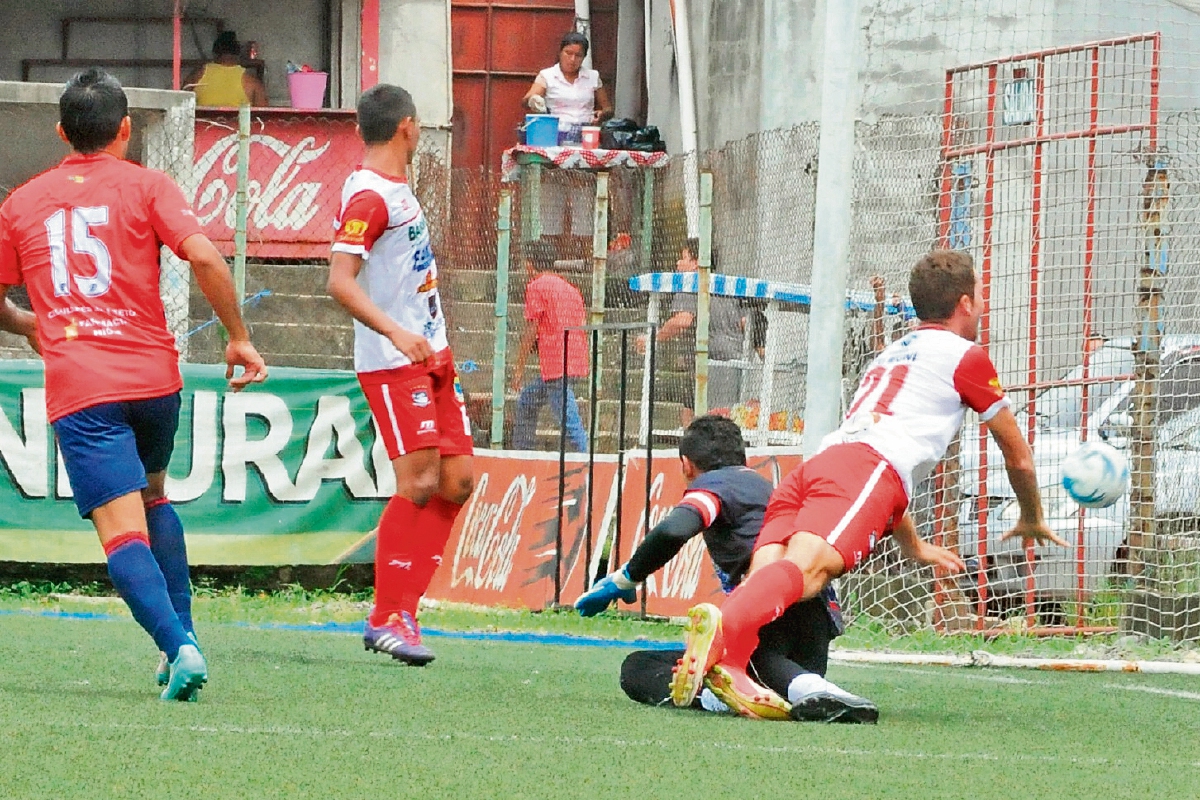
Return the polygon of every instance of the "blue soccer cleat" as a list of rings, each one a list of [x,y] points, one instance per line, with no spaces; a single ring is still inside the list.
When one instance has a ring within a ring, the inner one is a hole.
[[[155,676],[157,685],[160,686],[165,686],[169,683],[170,675],[170,663],[167,658],[165,652],[160,652],[160,657]]]
[[[434,653],[422,644],[419,626],[411,614],[406,611],[390,615],[385,625],[377,627],[371,625],[369,619],[364,626],[363,644],[365,650],[388,654],[394,659],[415,666],[424,666],[435,659]]]
[[[195,645],[182,645],[176,658],[170,665],[169,679],[166,687],[160,696],[162,700],[173,700],[189,702],[197,702],[199,689],[207,682],[207,666],[204,657]]]
[[[157,685],[161,686],[165,686],[169,683],[170,675],[170,665],[165,653],[160,652],[160,659],[157,667],[155,676]],[[192,643],[198,646],[198,642],[194,632],[189,631],[187,634]]]

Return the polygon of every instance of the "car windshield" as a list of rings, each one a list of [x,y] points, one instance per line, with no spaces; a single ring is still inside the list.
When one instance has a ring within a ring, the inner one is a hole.
[[[1035,408],[1040,427],[1044,429],[1076,429],[1081,427],[1084,385],[1076,384],[1048,388],[1037,395]],[[1134,367],[1133,354],[1126,348],[1102,347],[1094,353],[1089,363],[1089,378],[1113,377],[1132,373]],[[1087,385],[1089,411],[1096,411],[1121,385],[1120,380]],[[1080,380],[1083,376],[1083,365],[1076,367],[1065,376],[1064,380]]]
[[[1200,405],[1200,359],[1180,360],[1166,368],[1158,386],[1158,400],[1154,425],[1159,426],[1164,425],[1182,413]],[[1123,400],[1114,411],[1115,414],[1132,412],[1132,395]]]

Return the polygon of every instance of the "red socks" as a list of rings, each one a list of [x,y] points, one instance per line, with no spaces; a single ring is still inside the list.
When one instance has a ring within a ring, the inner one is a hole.
[[[433,497],[423,509],[402,496],[392,496],[380,519],[376,545],[375,566],[375,605],[368,622],[373,626],[383,626],[392,614],[407,611],[416,618],[418,601],[427,589],[440,562],[455,519],[461,507],[438,496]]]
[[[803,571],[794,562],[782,559],[765,566],[745,580],[730,596],[722,606],[722,631],[725,647],[725,655],[720,661],[745,669],[759,642],[759,630],[782,615],[785,609],[802,598],[804,591]]]
[[[428,588],[436,571],[442,562],[442,558],[456,518],[462,506],[435,495],[424,508],[420,520],[422,536],[419,542],[420,554],[414,565],[413,585],[417,590],[417,598],[424,595]],[[411,612],[415,615],[416,611],[415,605]]]

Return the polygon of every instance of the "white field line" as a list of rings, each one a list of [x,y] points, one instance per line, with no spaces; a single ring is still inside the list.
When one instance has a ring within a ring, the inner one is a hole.
[[[1103,688],[1115,689],[1140,692],[1187,700],[1200,701],[1200,693],[1177,690],[1164,689],[1155,687],[1144,686],[1133,684],[1128,685],[1114,684],[1105,684]]]
[[[970,681],[1003,684],[1050,686],[1059,686],[1061,682],[1016,677],[1002,674],[969,670],[940,670],[916,668],[903,666],[847,662],[840,665],[849,668],[886,670],[906,674],[936,677],[942,679],[949,677]],[[1135,684],[1105,683],[1102,688],[1124,691],[1140,692],[1191,701],[1200,701],[1200,693],[1178,690],[1166,689]]]
[[[1176,760],[1148,761],[1141,759],[1128,762],[1113,758],[1068,756],[1007,752],[945,753],[865,747],[855,748],[809,745],[748,745],[723,742],[672,741],[657,739],[626,739],[604,736],[567,736],[489,735],[469,732],[433,733],[414,731],[371,731],[273,726],[257,727],[233,725],[180,725],[129,723],[93,723],[84,721],[40,722],[44,727],[81,728],[97,731],[110,730],[130,730],[173,733],[192,733],[234,736],[289,737],[316,739],[342,739],[366,736],[377,739],[437,742],[471,741],[538,746],[557,744],[576,745],[590,749],[603,746],[626,748],[674,750],[703,748],[712,750],[794,755],[855,757],[874,759],[883,757],[903,760],[1009,762],[1116,767],[1126,766],[1200,769],[1200,761],[1180,762]]]
[[[1107,672],[1200,675],[1200,662],[1135,661],[1104,659],[1081,659],[1014,657],[978,650],[966,655],[910,653],[894,653],[835,649],[830,652],[830,661],[841,663],[855,663],[927,666],[989,667],[1022,668],[1058,672]]]

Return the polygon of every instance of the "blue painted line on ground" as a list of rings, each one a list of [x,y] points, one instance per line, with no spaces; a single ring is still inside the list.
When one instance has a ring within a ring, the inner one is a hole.
[[[472,641],[483,641],[561,646],[618,649],[671,650],[682,648],[680,643],[645,639],[623,640],[559,634],[499,631],[490,632],[470,631],[451,631],[432,628],[422,628],[422,634],[430,637]],[[362,635],[363,623],[313,623],[305,624],[265,623],[257,624],[240,622],[236,623],[208,623],[223,627],[236,627],[259,630],[273,630]],[[128,618],[95,612],[0,610],[0,616],[34,616],[81,621],[133,621]]]

